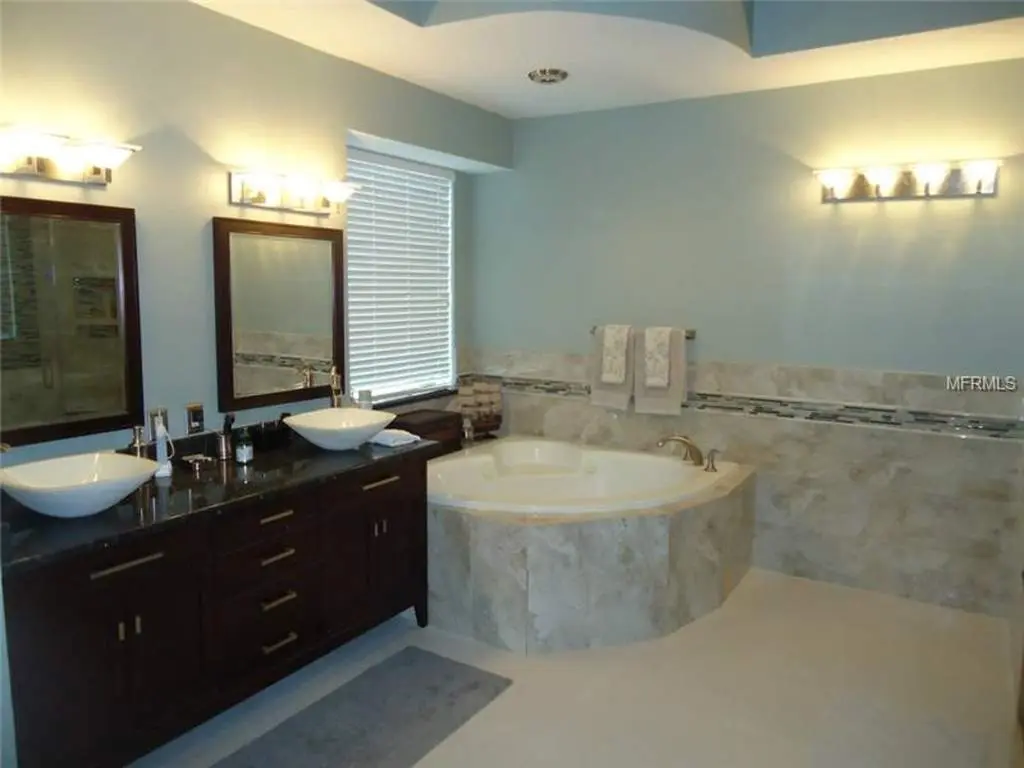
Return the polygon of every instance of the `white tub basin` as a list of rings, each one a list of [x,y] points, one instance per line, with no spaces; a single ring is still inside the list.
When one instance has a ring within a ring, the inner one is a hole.
[[[134,491],[154,474],[158,466],[156,462],[148,459],[110,452],[96,452],[27,463],[0,469],[0,487],[23,505],[45,515],[61,518],[76,518],[98,513],[110,507]]]
[[[326,450],[348,450],[357,448],[371,439],[390,424],[396,417],[394,413],[355,408],[327,408],[286,417],[285,423],[308,441]]]

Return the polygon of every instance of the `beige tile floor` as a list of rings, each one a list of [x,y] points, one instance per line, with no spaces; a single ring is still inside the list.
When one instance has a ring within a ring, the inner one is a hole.
[[[513,678],[514,685],[423,759],[417,768],[557,766],[561,768],[743,768],[1009,768],[1016,761],[1008,638],[1003,621],[873,593],[754,570],[720,610],[661,640],[629,646],[526,657],[497,650],[432,629],[420,630],[406,617],[399,617],[144,758],[134,768],[204,768],[403,646],[413,644]]]

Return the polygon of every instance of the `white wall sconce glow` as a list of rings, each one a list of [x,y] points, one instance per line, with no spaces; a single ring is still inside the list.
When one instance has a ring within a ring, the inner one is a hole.
[[[342,205],[359,189],[358,185],[338,180],[325,180],[307,176],[277,174],[254,171],[231,171],[229,175],[229,202],[236,205],[288,211],[318,215],[329,215],[338,211]]]
[[[78,139],[62,135],[43,132],[16,126],[0,127],[0,173],[7,175],[32,176],[49,180],[104,185],[112,182],[112,172],[142,147],[97,140]]]
[[[956,162],[933,162],[908,165],[878,166],[862,169],[827,169],[814,172],[821,185],[821,199],[823,203],[977,197],[993,197],[997,192],[1000,162],[995,159]]]

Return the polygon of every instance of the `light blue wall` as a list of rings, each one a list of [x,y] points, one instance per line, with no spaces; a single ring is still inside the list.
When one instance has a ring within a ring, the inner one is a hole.
[[[75,135],[98,135],[138,144],[144,148],[115,173],[114,183],[105,190],[3,179],[1,193],[132,207],[137,217],[146,406],[170,407],[172,435],[185,432],[184,405],[193,400],[205,403],[208,423],[217,424],[211,217],[222,216],[344,227],[342,216],[328,219],[227,206],[227,170],[236,167],[343,176],[347,132],[351,129],[502,168],[512,165],[512,123],[497,115],[314,50],[189,3],[3,3],[0,31],[0,76],[3,95],[0,122],[24,123]],[[15,462],[51,455],[127,444],[130,435],[126,432],[14,449],[5,459]],[[240,421],[272,417],[281,408],[240,414]],[[295,411],[324,405],[315,401],[288,408]]]
[[[3,3],[0,9],[0,122],[14,122],[78,136],[101,136],[142,145],[143,149],[115,173],[114,183],[105,190],[4,179],[0,193],[136,208],[146,405],[170,407],[172,435],[184,433],[184,405],[194,399],[205,404],[208,424],[217,424],[211,216],[247,217],[309,225],[318,220],[306,216],[244,210],[226,205],[228,168],[239,167],[333,176],[343,176],[347,130],[353,129],[498,167],[509,167],[512,157],[512,124],[499,116],[322,53],[188,3],[45,3]],[[3,460],[10,463],[127,444],[130,434],[122,432],[13,449]],[[5,663],[1,757],[3,768],[15,766]],[[271,418],[281,408],[240,413],[240,422]],[[457,207],[456,249],[466,243],[464,218]],[[322,401],[289,406],[293,412],[325,405]],[[344,226],[341,217],[329,219],[328,226]]]
[[[684,325],[698,330],[695,354],[703,359],[929,371],[1022,373],[1020,333],[1024,325],[1024,102],[1019,97],[1024,60],[571,116],[516,122],[516,171],[474,179],[472,343],[499,349],[586,351],[590,325],[611,322]],[[1006,158],[998,199],[821,205],[813,168],[927,159],[992,157]]]
[[[754,0],[750,4],[752,52],[757,57],[881,38],[899,36],[1024,16],[1024,2],[1020,0],[943,0],[939,2],[923,2],[919,0]]]

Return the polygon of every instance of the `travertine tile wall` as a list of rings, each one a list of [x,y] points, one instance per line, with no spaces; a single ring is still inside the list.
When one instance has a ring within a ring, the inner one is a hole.
[[[1024,440],[926,432],[904,427],[866,426],[687,408],[680,417],[647,416],[595,408],[579,395],[550,395],[505,389],[506,431],[641,450],[650,450],[661,436],[676,432],[693,436],[702,447],[722,449],[726,458],[756,466],[758,482],[755,564],[792,574],[886,592],[925,601],[1010,617],[1021,607],[1024,548]],[[1015,417],[1019,393],[946,393],[944,376],[699,362],[694,367],[691,390],[898,407]],[[472,350],[468,355],[479,372],[523,379],[587,381],[585,356]]]
[[[902,372],[698,360],[689,364],[689,391],[873,406],[884,406],[949,413],[1018,418],[1024,418],[1024,392],[956,392],[947,390],[945,374]],[[460,347],[460,369],[480,374],[527,379],[538,379],[585,384],[589,381],[588,355]],[[956,373],[1016,376],[1024,384],[1024,367],[1011,370]]]

